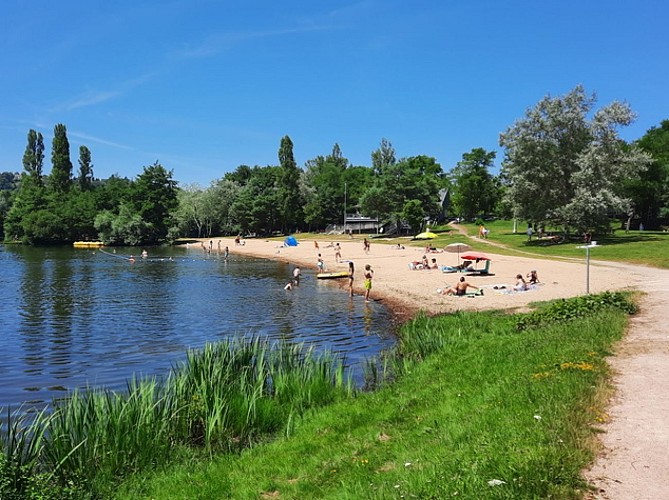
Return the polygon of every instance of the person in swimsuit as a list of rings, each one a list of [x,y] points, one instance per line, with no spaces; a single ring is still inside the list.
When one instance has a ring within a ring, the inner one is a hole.
[[[365,301],[368,302],[370,301],[369,296],[370,296],[370,292],[372,288],[373,271],[370,264],[366,264],[365,269],[364,277],[365,277],[364,285],[365,291]]]
[[[354,273],[354,263],[351,261],[349,261],[348,271],[349,289],[349,293],[350,297],[353,297],[353,293]]]
[[[463,296],[467,293],[467,288],[470,287],[475,289],[479,289],[477,286],[473,285],[466,281],[464,276],[460,278],[458,283],[452,287],[441,293],[443,294],[450,295]]]

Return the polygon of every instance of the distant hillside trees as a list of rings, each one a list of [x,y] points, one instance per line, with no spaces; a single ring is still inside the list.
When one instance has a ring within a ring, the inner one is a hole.
[[[579,232],[596,229],[607,230],[611,214],[630,211],[631,201],[622,195],[620,187],[625,179],[637,179],[648,167],[651,158],[636,146],[628,146],[618,137],[618,129],[632,123],[635,115],[627,104],[615,102],[592,113],[595,103],[595,96],[587,96],[582,86],[578,86],[562,97],[545,97],[520,120],[500,135],[500,143],[505,149],[504,172],[509,182],[508,195],[516,214],[532,223],[545,223]]]

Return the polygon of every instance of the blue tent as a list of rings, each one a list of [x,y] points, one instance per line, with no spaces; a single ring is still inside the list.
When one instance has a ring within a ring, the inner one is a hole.
[[[284,241],[284,245],[287,246],[296,246],[299,244],[297,240],[292,236],[288,236]]]

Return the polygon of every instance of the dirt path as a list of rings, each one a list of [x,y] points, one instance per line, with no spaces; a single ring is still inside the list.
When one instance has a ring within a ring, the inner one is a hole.
[[[615,373],[613,381],[615,393],[610,403],[607,423],[603,424],[601,438],[602,450],[593,466],[583,474],[596,491],[587,498],[601,500],[656,500],[669,499],[669,326],[666,319],[666,309],[669,302],[669,271],[619,263],[595,261],[596,265],[608,267],[611,271],[629,276],[631,282],[642,283],[645,294],[640,303],[640,312],[632,317],[626,337],[616,346],[615,354],[609,361]],[[470,237],[463,228],[453,225],[464,236]],[[487,240],[479,240],[493,246],[504,246]]]
[[[632,317],[628,333],[617,347],[615,356],[609,360],[615,372],[614,383],[616,391],[609,410],[609,422],[603,427],[604,433],[601,437],[603,449],[593,467],[584,475],[597,490],[590,498],[612,500],[650,500],[669,499],[669,328],[666,321],[666,306],[669,302],[669,271],[635,267],[627,265],[607,263],[613,268],[618,268],[619,272],[638,272],[644,277],[646,295],[642,300],[640,313]]]

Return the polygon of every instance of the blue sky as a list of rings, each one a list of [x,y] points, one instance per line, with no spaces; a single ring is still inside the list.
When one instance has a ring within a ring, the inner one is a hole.
[[[500,163],[499,135],[545,95],[563,95],[579,83],[598,96],[598,108],[616,100],[628,102],[639,116],[635,124],[621,131],[624,139],[634,140],[669,116],[669,39],[666,26],[669,4],[664,0],[565,0],[558,2],[479,0],[246,1],[184,0],[162,1],[4,0],[0,5],[0,171],[19,171],[29,129],[41,131],[46,141],[45,174],[51,170],[50,155],[54,124],[66,124],[76,171],[79,145],[86,145],[92,152],[95,176],[102,179],[114,174],[133,178],[156,161],[172,171],[178,183],[207,185],[240,165],[275,165],[281,137],[290,135],[298,164],[330,152],[336,142],[353,165],[368,165],[382,138],[390,140],[398,156],[431,155],[448,171],[473,147],[497,150]]]

